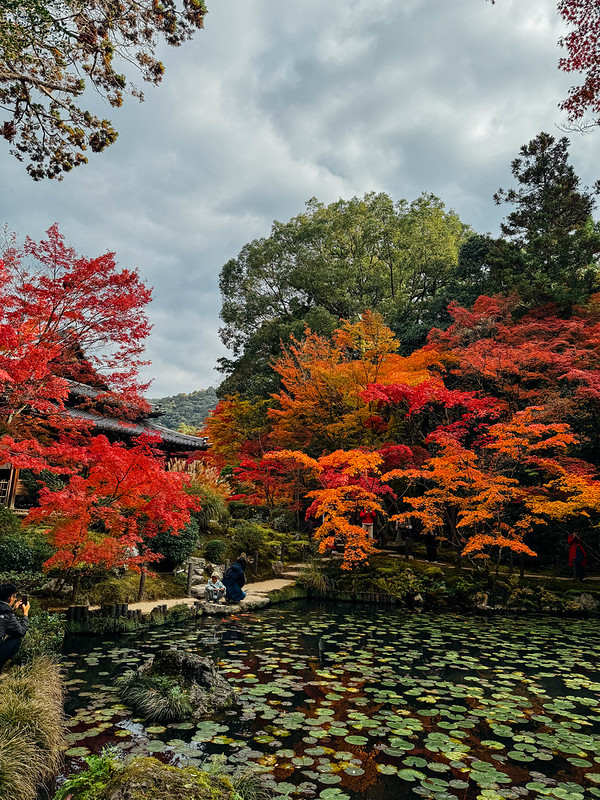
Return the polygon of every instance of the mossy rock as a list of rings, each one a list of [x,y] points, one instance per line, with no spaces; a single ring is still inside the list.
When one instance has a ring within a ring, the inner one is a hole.
[[[192,653],[173,649],[159,651],[136,671],[130,671],[117,680],[122,700],[147,720],[162,722],[181,720],[191,717],[198,719],[210,715],[235,703],[235,691],[226,679],[221,675],[212,661]]]
[[[103,788],[98,787],[97,800],[232,800],[235,796],[232,784],[226,777],[213,775],[193,767],[179,768],[166,765],[153,757],[135,759],[128,764],[118,768]],[[79,800],[78,795],[73,793],[72,800]]]
[[[280,589],[272,590],[268,595],[269,599],[272,604],[286,602],[290,600],[303,599],[308,596],[308,592],[305,587],[295,584],[291,584]]]

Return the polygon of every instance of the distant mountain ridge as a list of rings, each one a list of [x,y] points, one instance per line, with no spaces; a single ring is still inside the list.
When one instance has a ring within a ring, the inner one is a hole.
[[[160,398],[148,398],[148,402],[160,406],[165,415],[159,418],[159,423],[176,430],[182,423],[197,428],[202,427],[205,419],[216,406],[218,402],[215,388],[211,386],[204,390],[199,390],[189,393],[180,393],[176,395]]]

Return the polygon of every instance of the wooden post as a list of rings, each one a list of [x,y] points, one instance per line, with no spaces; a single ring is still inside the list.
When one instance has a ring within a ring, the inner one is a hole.
[[[186,590],[187,596],[191,596],[192,581],[193,571],[193,567],[191,562],[189,562],[188,565]]]

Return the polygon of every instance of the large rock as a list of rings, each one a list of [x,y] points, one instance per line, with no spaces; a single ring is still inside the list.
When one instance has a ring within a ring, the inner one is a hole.
[[[192,583],[198,582],[203,579],[205,580],[205,571],[207,568],[207,563],[205,559],[196,557],[190,557],[187,563],[191,568],[192,579]]]
[[[190,591],[190,595],[195,598],[200,599],[204,599],[206,586],[207,586],[207,582],[203,582],[201,583],[196,583],[191,586]]]
[[[220,673],[211,659],[177,649],[170,649],[157,652],[153,657],[139,668],[138,675],[165,676],[174,680],[187,695],[193,710],[193,718],[201,718],[232,705],[236,700],[234,689]]]
[[[596,613],[599,609],[599,605],[597,599],[591,593],[584,593],[571,598],[567,608],[570,610],[583,611],[589,613]]]

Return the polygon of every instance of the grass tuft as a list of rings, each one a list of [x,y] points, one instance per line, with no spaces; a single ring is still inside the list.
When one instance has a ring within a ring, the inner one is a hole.
[[[27,665],[14,668],[5,675],[0,685],[0,797],[12,800],[35,800],[40,787],[57,773],[65,746],[62,685],[58,666],[46,658],[40,658]]]
[[[161,723],[184,720],[191,715],[193,710],[187,695],[174,680],[166,676],[146,675],[131,671],[118,679],[120,695],[124,702],[147,720]]]

